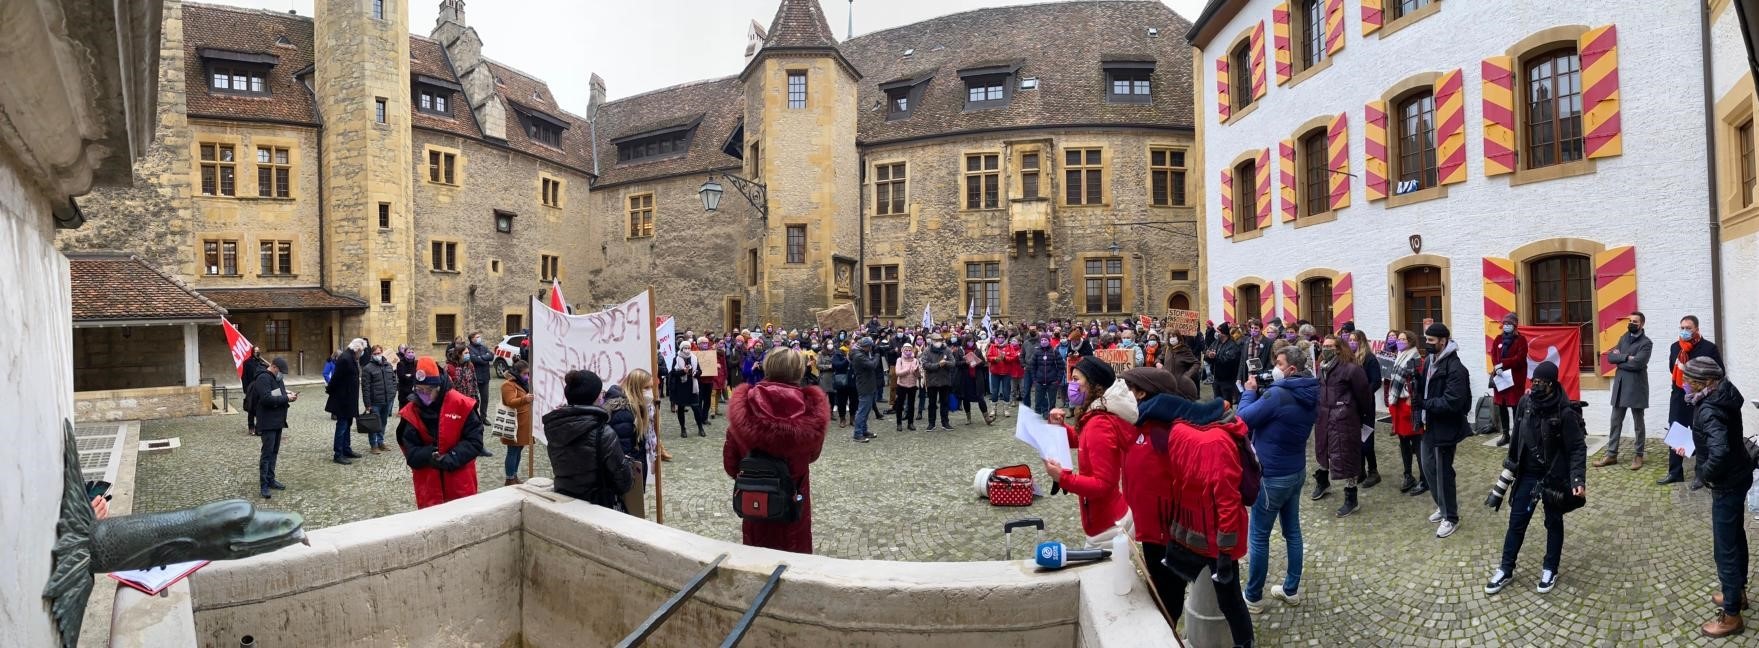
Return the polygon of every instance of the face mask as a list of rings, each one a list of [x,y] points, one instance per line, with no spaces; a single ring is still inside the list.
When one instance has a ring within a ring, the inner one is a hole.
[[[525,374],[520,376],[522,382],[526,383],[530,383],[530,374]]]
[[[1289,341],[1295,341],[1297,338],[1297,333],[1293,332],[1289,332],[1285,334],[1285,339]]]
[[[422,403],[424,405],[431,405],[436,395],[436,394],[423,391],[417,391],[415,393],[417,397]]]
[[[1287,375],[1282,367],[1279,366],[1272,369],[1271,374],[1274,381],[1280,381],[1285,379]]]
[[[1353,352],[1358,351],[1359,347],[1358,341],[1351,339],[1347,343],[1348,348]]]
[[[1512,334],[1515,329],[1514,325],[1510,324],[1503,324],[1501,329],[1504,334]]]
[[[1321,359],[1322,363],[1328,364],[1337,359],[1337,351],[1332,348],[1328,348],[1321,352]]]
[[[945,343],[941,342],[936,342],[933,346],[936,350],[940,350],[945,348]]]
[[[914,359],[914,352],[908,349],[902,352],[902,357],[906,359]]]
[[[1438,353],[1436,345],[1426,342],[1424,342],[1421,348],[1424,354],[1431,355]]]
[[[1637,335],[1641,331],[1641,327],[1635,323],[1627,323],[1627,333],[1633,335]]]
[[[1085,404],[1085,394],[1081,389],[1078,383],[1070,382],[1067,389],[1068,402],[1072,408],[1079,408]]]
[[[1679,338],[1682,340],[1689,340],[1693,337],[1692,335],[1692,331],[1685,329],[1681,329],[1679,333]]]
[[[1048,349],[1050,346],[1050,342],[1047,340],[1041,340],[1039,343],[1039,349]]]
[[[1541,397],[1549,395],[1552,389],[1549,383],[1541,381],[1537,381],[1533,383],[1533,393]]]
[[[1400,340],[1395,342],[1396,349],[1400,352],[1404,352],[1409,348],[1409,344],[1405,340]]]

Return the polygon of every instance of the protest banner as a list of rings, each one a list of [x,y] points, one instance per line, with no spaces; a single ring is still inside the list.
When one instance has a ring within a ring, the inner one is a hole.
[[[1119,374],[1133,367],[1134,351],[1127,349],[1102,349],[1095,352],[1096,357],[1108,363]]]
[[[544,415],[566,404],[563,394],[564,377],[570,370],[585,369],[597,374],[606,388],[618,383],[635,368],[655,372],[655,342],[650,293],[645,291],[630,300],[602,311],[579,315],[560,313],[534,298],[531,338],[532,356],[532,429],[534,438],[540,443],[548,444],[541,421]]]
[[[252,344],[246,339],[228,319],[222,317],[223,330],[226,337],[228,346],[235,364],[235,371],[241,378],[243,364],[251,355],[253,348]]]
[[[655,330],[656,342],[661,366],[670,367],[677,350],[676,329],[676,320],[671,316],[662,316],[657,318],[658,324]]]
[[[1195,336],[1202,332],[1200,325],[1201,320],[1198,312],[1189,310],[1170,310],[1164,325],[1166,329],[1178,335],[1189,336]]]
[[[695,350],[691,353],[696,357],[698,365],[701,369],[701,378],[713,378],[719,376],[720,363],[717,350],[711,349],[709,350]]]
[[[1559,368],[1559,382],[1570,400],[1580,400],[1580,337],[1583,330],[1577,326],[1546,326],[1528,325],[1516,329],[1528,344],[1527,375],[1531,376],[1539,364],[1549,360]]]

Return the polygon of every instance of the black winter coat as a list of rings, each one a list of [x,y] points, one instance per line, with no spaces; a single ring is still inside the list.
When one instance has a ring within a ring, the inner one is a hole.
[[[1211,361],[1211,371],[1218,381],[1233,379],[1238,377],[1242,365],[1241,356],[1243,352],[1242,343],[1225,336],[1220,338],[1212,347],[1216,354]]]
[[[608,424],[616,434],[623,454],[641,465],[644,475],[647,468],[646,436],[637,429],[633,406],[619,388],[614,387],[606,392],[605,408],[609,415]]]
[[[361,385],[363,401],[368,405],[389,405],[396,394],[396,378],[392,367],[386,361],[382,360],[369,360],[361,367]]]
[[[989,366],[984,354],[980,352],[973,354],[977,361],[975,365],[966,361],[962,350],[954,350],[959,360],[956,366],[954,391],[962,403],[979,401],[988,396]]]
[[[1672,384],[1668,417],[1669,423],[1677,422],[1688,425],[1694,421],[1693,408],[1686,403],[1682,386]],[[1718,346],[1707,338],[1701,338],[1693,346],[1691,353],[1683,360],[1688,361],[1695,358],[1704,357],[1714,360],[1720,365],[1725,365]],[[1677,362],[1680,362],[1680,343],[1676,340],[1669,348],[1668,363],[1664,368],[1671,386],[1672,382],[1672,373]]]
[[[1709,487],[1719,493],[1747,493],[1753,482],[1754,461],[1745,446],[1744,429],[1740,409],[1744,403],[1742,395],[1732,383],[1725,380],[1700,398],[1693,412],[1692,430],[1694,439],[1697,476]]]
[[[1449,346],[1434,357],[1426,361],[1429,365],[1425,372],[1418,376],[1419,386],[1417,392],[1422,397],[1413,399],[1413,414],[1424,426],[1424,438],[1436,446],[1452,446],[1471,435],[1468,416],[1472,408],[1472,390],[1469,373],[1459,358],[1457,344],[1450,341]]]
[[[1543,412],[1530,391],[1519,402],[1513,423],[1515,429],[1503,465],[1519,478],[1531,476],[1524,474],[1524,467],[1535,463],[1545,466],[1545,473],[1538,475],[1544,488],[1567,493],[1586,483],[1587,450],[1585,439],[1585,427],[1579,403],[1562,401],[1551,405],[1556,411]]]
[[[470,343],[467,348],[468,357],[474,366],[477,385],[487,385],[493,376],[491,372],[491,366],[495,357],[491,349],[480,343]],[[479,389],[479,394],[483,391]]]
[[[555,476],[555,490],[559,493],[612,509],[622,510],[622,496],[631,487],[633,479],[616,433],[609,424],[610,414],[599,407],[570,405],[548,412],[543,418],[545,433],[549,440],[548,451]]]
[[[255,427],[260,430],[278,430],[286,428],[287,414],[290,404],[283,380],[278,376],[266,370],[259,372],[246,392],[245,398],[246,406],[255,421]]]
[[[1053,385],[1063,382],[1065,376],[1066,364],[1055,348],[1047,347],[1033,351],[1026,368],[1026,379],[1030,384],[1039,385]]]
[[[956,359],[954,350],[943,343],[939,348],[932,344],[919,356],[924,376],[924,387],[931,388],[950,388],[954,386],[954,373],[956,366],[960,361]]]
[[[395,368],[395,372],[397,379],[397,392],[399,408],[410,400],[415,380],[414,376],[417,364],[415,360],[399,360]]]
[[[700,387],[698,380],[701,375],[701,368],[692,354],[684,354],[675,357],[673,364],[666,365],[665,378],[665,392],[672,405],[687,407],[698,404]]]
[[[875,352],[856,349],[850,353],[850,363],[855,390],[858,395],[876,394],[883,384],[884,371],[882,357]]]
[[[345,417],[350,419],[362,412],[360,394],[360,370],[358,356],[352,349],[344,349],[335,361],[332,375],[326,389],[328,395],[325,410],[337,420],[341,420]]]

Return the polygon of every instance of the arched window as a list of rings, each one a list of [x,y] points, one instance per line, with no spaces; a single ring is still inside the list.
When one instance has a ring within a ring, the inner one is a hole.
[[[1528,273],[1532,284],[1526,321],[1531,324],[1554,326],[1577,326],[1581,328],[1579,364],[1581,371],[1592,372],[1596,370],[1597,357],[1595,349],[1596,339],[1594,328],[1594,283],[1592,264],[1588,255],[1561,254],[1541,258],[1528,263]]]
[[[1189,297],[1184,293],[1175,293],[1168,297],[1167,308],[1170,310],[1191,310]]]
[[[1435,187],[1437,183],[1436,127],[1434,118],[1435,102],[1432,92],[1424,91],[1404,97],[1398,102],[1395,112],[1398,153],[1396,176],[1401,187],[1406,191]],[[1415,187],[1408,187],[1407,182],[1416,182]]]
[[[1581,67],[1577,49],[1572,46],[1548,51],[1524,62],[1524,86],[1526,90],[1526,168],[1538,168],[1583,159]]]
[[[1331,278],[1312,278],[1302,282],[1301,291],[1302,317],[1315,327],[1316,331],[1323,336],[1333,332],[1333,306],[1332,302],[1333,284]]]
[[[1261,287],[1256,284],[1247,284],[1239,287],[1236,293],[1237,313],[1237,321],[1243,323],[1248,321],[1262,318],[1261,299]]]
[[[1235,167],[1233,180],[1234,202],[1234,230],[1236,235],[1253,231],[1258,229],[1258,173],[1264,171],[1257,168],[1255,159],[1247,159]]]
[[[1302,193],[1299,202],[1302,217],[1312,216],[1331,211],[1329,186],[1330,176],[1328,161],[1328,149],[1327,133],[1324,128],[1317,128],[1300,139],[1301,170],[1302,176],[1299,185]]]

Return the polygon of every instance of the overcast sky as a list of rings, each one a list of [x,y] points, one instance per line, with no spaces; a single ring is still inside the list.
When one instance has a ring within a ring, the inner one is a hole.
[[[467,22],[479,32],[487,56],[545,80],[566,110],[584,115],[590,74],[596,72],[605,80],[610,100],[694,80],[738,74],[742,66],[748,27],[753,18],[768,29],[779,0],[467,0]],[[1008,0],[860,0],[853,3],[855,35],[876,31],[939,16],[978,8],[1033,3]],[[432,30],[440,0],[409,0],[411,31],[424,36]],[[208,0],[228,4],[313,14],[312,0]],[[851,5],[847,0],[821,0],[837,39],[845,39]],[[1205,0],[1162,0],[1188,20],[1195,21]]]

